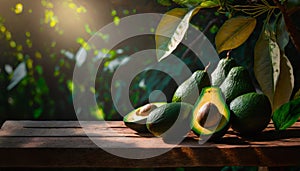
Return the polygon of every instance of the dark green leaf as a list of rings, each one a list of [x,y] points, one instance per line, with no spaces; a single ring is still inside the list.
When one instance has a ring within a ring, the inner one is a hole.
[[[276,110],[273,115],[273,120],[276,130],[284,130],[291,126],[299,119],[300,115],[300,98],[293,100],[283,105]]]
[[[37,65],[35,68],[38,74],[41,75],[43,74],[43,69],[41,65]]]
[[[171,6],[172,5],[172,1],[170,0],[157,0],[158,3],[164,6]]]
[[[43,111],[43,109],[41,108],[37,108],[39,109],[35,109],[34,112],[34,118],[37,119],[40,117]]]
[[[276,32],[277,42],[279,46],[281,51],[284,51],[284,47],[285,48],[289,41],[289,33],[287,32],[283,16],[281,16],[278,18]]]
[[[288,0],[289,1],[286,0],[284,1],[287,1],[287,5],[289,9],[297,8],[300,4],[300,0]]]
[[[37,93],[45,94],[49,93],[49,89],[45,80],[42,76],[41,79],[40,77],[37,81]]]
[[[288,58],[286,57],[285,52],[285,48],[287,45],[289,41],[289,35],[286,29],[284,18],[279,14],[276,19],[273,26],[276,31],[276,41],[281,52],[280,53],[280,69],[279,76],[277,82],[274,82],[276,87],[275,89],[273,103],[273,111],[275,110],[283,104],[288,102],[290,99],[294,86],[294,79],[293,68]]]
[[[203,0],[173,0],[174,3],[175,1],[175,3],[180,5],[189,7],[190,6],[196,6]]]
[[[300,98],[300,89],[299,89],[294,96],[293,100],[294,99]]]
[[[272,27],[267,23],[262,31],[258,40],[256,43],[254,51],[254,72],[257,80],[263,92],[263,93],[267,95],[271,103],[273,104],[274,93],[275,91],[277,82],[279,78],[280,70],[280,56],[281,56],[279,47],[276,41],[274,28]]]
[[[269,42],[268,38],[269,30],[262,30],[262,31],[259,38],[256,43],[254,51],[254,72],[257,80],[263,92],[263,93],[267,95],[270,101],[273,101],[273,91],[274,83],[272,77],[272,64],[268,48],[265,48],[269,46]]]
[[[258,167],[256,166],[227,166],[223,167],[221,171],[258,171]]]

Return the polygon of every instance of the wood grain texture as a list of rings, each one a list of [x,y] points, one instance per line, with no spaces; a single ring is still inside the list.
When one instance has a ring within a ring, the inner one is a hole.
[[[300,150],[300,122],[298,122],[286,131],[274,131],[274,124],[269,124],[268,128],[254,138],[242,138],[237,135],[231,130],[218,142],[207,142],[203,144],[198,144],[198,139],[191,131],[181,144],[177,145],[164,143],[161,138],[152,137],[150,134],[139,134],[134,131],[129,129],[121,121],[103,122],[91,122],[87,121],[83,122],[71,121],[6,121],[3,125],[0,131],[0,163],[0,167],[87,167],[136,168],[183,167],[210,166],[227,166],[231,165],[238,166],[252,165],[267,166],[299,166],[300,164],[298,157]],[[116,151],[136,154],[137,158],[157,150],[168,151],[160,156],[146,159],[127,159],[108,153],[108,151]]]

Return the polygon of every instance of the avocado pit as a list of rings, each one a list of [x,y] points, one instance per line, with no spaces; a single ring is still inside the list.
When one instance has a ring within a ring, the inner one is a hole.
[[[208,102],[204,104],[199,110],[196,117],[197,122],[203,127],[209,128],[213,128],[217,127],[221,120],[223,115],[220,113],[216,105],[210,102]]]
[[[152,111],[158,107],[154,104],[150,103],[151,104],[147,104],[142,107],[136,111],[136,115],[139,116],[148,116],[150,113]]]

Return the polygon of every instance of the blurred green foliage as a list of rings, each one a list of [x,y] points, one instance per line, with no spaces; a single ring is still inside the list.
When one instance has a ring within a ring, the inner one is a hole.
[[[1,0],[0,5],[0,85],[0,120],[17,119],[62,120],[76,120],[72,99],[72,92],[75,86],[72,81],[74,66],[82,63],[86,59],[78,58],[79,53],[87,51],[93,51],[96,61],[98,54],[108,53],[98,70],[95,86],[86,88],[97,98],[98,108],[91,107],[90,112],[93,119],[121,120],[122,116],[118,114],[111,97],[111,86],[122,94],[122,81],[116,85],[111,85],[111,81],[115,71],[120,65],[124,65],[131,60],[130,55],[141,50],[156,48],[154,36],[147,35],[132,38],[119,44],[110,52],[106,49],[95,49],[87,43],[90,37],[107,24],[111,22],[118,26],[121,18],[132,14],[151,12],[164,13],[177,5],[168,1],[144,0],[121,1],[117,0],[40,0],[36,1],[16,0]],[[129,96],[132,104],[135,108],[148,102],[148,98],[153,90],[160,90],[164,92],[169,102],[177,85],[171,77],[162,72],[152,70],[148,70],[137,75],[130,85],[130,92]],[[190,22],[205,34],[212,43],[214,43],[214,37],[219,28],[226,19],[226,16],[220,15],[213,9],[200,11]],[[253,63],[247,56],[253,54],[254,41],[259,32],[257,30],[247,43],[232,52],[232,56],[241,64],[251,70]],[[178,56],[190,67],[191,71],[204,68],[201,63],[185,46],[181,45],[173,53]],[[109,42],[109,35],[97,33],[105,41]],[[299,88],[299,69],[295,75],[297,86]],[[290,50],[288,55],[297,55],[296,51]],[[299,58],[295,58],[294,64],[299,63]],[[156,28],[148,28],[154,32]],[[227,55],[221,53],[221,57]],[[116,103],[122,108],[122,104]],[[124,111],[129,110],[124,107]]]
[[[9,119],[70,120],[76,119],[72,101],[72,91],[74,87],[72,80],[74,66],[83,63],[85,59],[78,58],[79,53],[87,51],[93,51],[96,57],[99,54],[107,53],[107,49],[94,49],[87,43],[90,37],[94,35],[100,28],[111,22],[118,26],[121,18],[132,14],[148,12],[150,11],[163,13],[168,9],[161,6],[154,1],[141,0],[129,2],[102,0],[104,1],[92,0],[41,0],[32,2],[23,0],[4,0],[0,2],[0,83],[1,88],[0,95],[0,119],[5,120]],[[112,101],[111,92],[111,79],[117,67],[126,63],[129,55],[142,49],[154,48],[154,38],[150,36],[146,36],[141,38],[125,41],[112,50],[104,60],[98,71],[99,75],[96,80],[96,87],[90,87],[89,90],[96,95],[98,104],[98,108],[91,108],[90,112],[95,119],[118,120],[123,119],[116,111]],[[153,90],[157,89],[165,91],[171,95],[174,88],[166,87],[172,80],[162,73],[155,71],[145,71],[136,77],[130,88],[130,100],[134,107],[148,102],[148,96]],[[109,35],[98,34],[105,41],[109,41]],[[122,86],[118,86],[119,90],[116,91],[122,91]],[[153,44],[149,48],[149,42]],[[152,81],[155,77],[156,83]]]
[[[0,120],[10,119],[71,120],[76,119],[72,101],[72,91],[74,87],[72,80],[73,69],[78,61],[76,54],[83,50],[93,50],[96,57],[101,52],[106,54],[107,49],[92,49],[87,42],[89,38],[105,25],[111,22],[118,25],[122,17],[138,13],[149,12],[166,13],[173,4],[168,0],[157,0],[165,6],[159,4],[154,0],[134,0],[130,1],[106,0],[40,0],[36,1],[16,0],[1,0],[0,5],[0,94]],[[144,36],[123,42],[110,52],[100,67],[96,82],[96,86],[88,88],[97,97],[98,108],[91,108],[94,119],[119,120],[123,118],[115,110],[110,92],[111,86],[116,86],[116,91],[122,91],[122,82],[117,85],[111,85],[111,80],[117,67],[125,64],[129,59],[129,55],[139,50],[155,48],[154,36]],[[129,97],[134,107],[147,103],[150,93],[154,90],[162,90],[170,101],[173,93],[177,86],[173,79],[160,71],[148,70],[137,75],[131,84]],[[220,26],[225,20],[224,16],[220,16],[212,10],[206,10],[200,12],[192,21],[195,27],[202,31],[213,43],[214,37]],[[233,51],[232,55],[238,62],[250,68],[253,63],[247,56],[252,53],[253,39],[249,39],[248,43]],[[203,67],[200,61],[196,61],[192,52],[187,53],[187,47],[180,46],[175,52],[193,71]],[[182,171],[187,170],[221,170],[221,168],[169,168],[168,170]],[[226,167],[222,170],[257,170],[257,167]],[[109,40],[109,35],[98,35],[104,40]],[[133,170],[161,170],[159,169],[129,169]],[[295,59],[294,63],[299,63],[299,59]],[[295,54],[294,50],[290,51],[291,55]],[[120,169],[105,169],[109,170],[122,170]],[[297,76],[296,83],[300,82]],[[299,75],[299,69],[296,74]]]

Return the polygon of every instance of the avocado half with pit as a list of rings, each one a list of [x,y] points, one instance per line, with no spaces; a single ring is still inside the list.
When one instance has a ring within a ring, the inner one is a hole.
[[[201,140],[217,140],[224,136],[230,125],[230,111],[225,101],[222,93],[220,88],[216,87],[205,87],[202,91],[194,107],[193,114],[192,125],[192,129],[195,134],[199,135]]]
[[[147,117],[149,116],[150,112],[159,107],[167,103],[165,102],[153,102],[140,107],[132,111],[125,116],[124,116],[123,120],[126,126],[133,130],[134,130],[140,133],[145,133],[149,132],[146,126]]]

